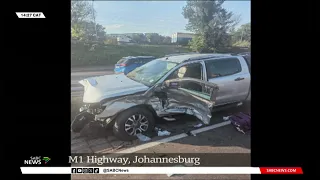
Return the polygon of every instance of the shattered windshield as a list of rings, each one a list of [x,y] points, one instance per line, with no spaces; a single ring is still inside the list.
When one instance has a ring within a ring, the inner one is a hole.
[[[175,63],[167,61],[161,59],[157,59],[137,68],[131,72],[127,74],[127,77],[131,79],[141,83],[147,86],[152,86],[161,78],[173,68],[178,64],[176,63]]]

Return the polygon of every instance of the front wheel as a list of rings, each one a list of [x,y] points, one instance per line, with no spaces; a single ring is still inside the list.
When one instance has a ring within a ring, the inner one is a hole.
[[[126,141],[133,140],[137,138],[136,135],[140,133],[142,133],[151,132],[154,128],[155,123],[155,119],[153,115],[147,108],[141,107],[134,107],[132,108],[120,113],[119,116],[115,119],[115,123],[113,127],[113,130],[114,134],[118,139]]]

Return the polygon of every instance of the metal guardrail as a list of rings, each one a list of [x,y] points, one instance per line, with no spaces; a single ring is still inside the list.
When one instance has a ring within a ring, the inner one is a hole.
[[[84,91],[82,90],[84,89],[83,86],[79,86],[77,87],[71,87],[71,91],[74,92]]]
[[[83,94],[71,94],[71,97],[79,97],[83,96]]]
[[[72,91],[71,94],[72,97],[83,96],[83,93],[85,92],[81,91]]]

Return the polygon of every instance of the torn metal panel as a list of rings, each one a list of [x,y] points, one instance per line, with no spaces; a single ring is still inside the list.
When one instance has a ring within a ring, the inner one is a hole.
[[[100,114],[95,116],[99,117],[97,118],[111,117],[117,114],[118,113],[135,106],[143,104],[148,104],[147,102],[150,98],[144,95],[134,95],[123,97],[118,99],[112,100],[102,105],[102,106],[105,107],[104,111]]]
[[[197,97],[179,89],[168,89],[167,92],[168,99],[167,99],[166,103],[162,109],[155,109],[159,117],[174,114],[186,114],[193,115],[195,116],[206,124],[209,124],[211,116],[211,108],[214,104],[209,101],[203,100]]]
[[[154,109],[156,113],[159,117],[163,117],[172,115],[177,114],[187,114],[196,116],[199,119],[205,124],[209,124],[211,116],[211,108],[213,107],[216,94],[218,89],[216,85],[211,83],[210,84],[200,80],[189,78],[184,78],[186,79],[171,80],[164,83],[155,85],[143,94],[139,95],[132,95],[112,100],[102,105],[105,107],[103,112],[95,117],[101,118],[105,118],[114,116],[118,113],[135,106],[144,104],[149,105]],[[209,98],[204,98],[190,92],[182,90],[183,85],[190,82],[194,83],[198,83],[203,88],[203,92],[207,92]]]

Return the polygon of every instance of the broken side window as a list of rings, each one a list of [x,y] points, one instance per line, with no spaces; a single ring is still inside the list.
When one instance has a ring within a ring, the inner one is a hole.
[[[189,78],[193,78],[201,80],[203,79],[202,76],[202,64],[198,63],[191,63],[193,64],[188,64],[179,68],[172,73],[166,80],[174,79]],[[202,86],[197,83],[192,82],[188,81],[189,82],[183,82],[180,86],[181,88],[198,92],[203,92],[203,90]]]

